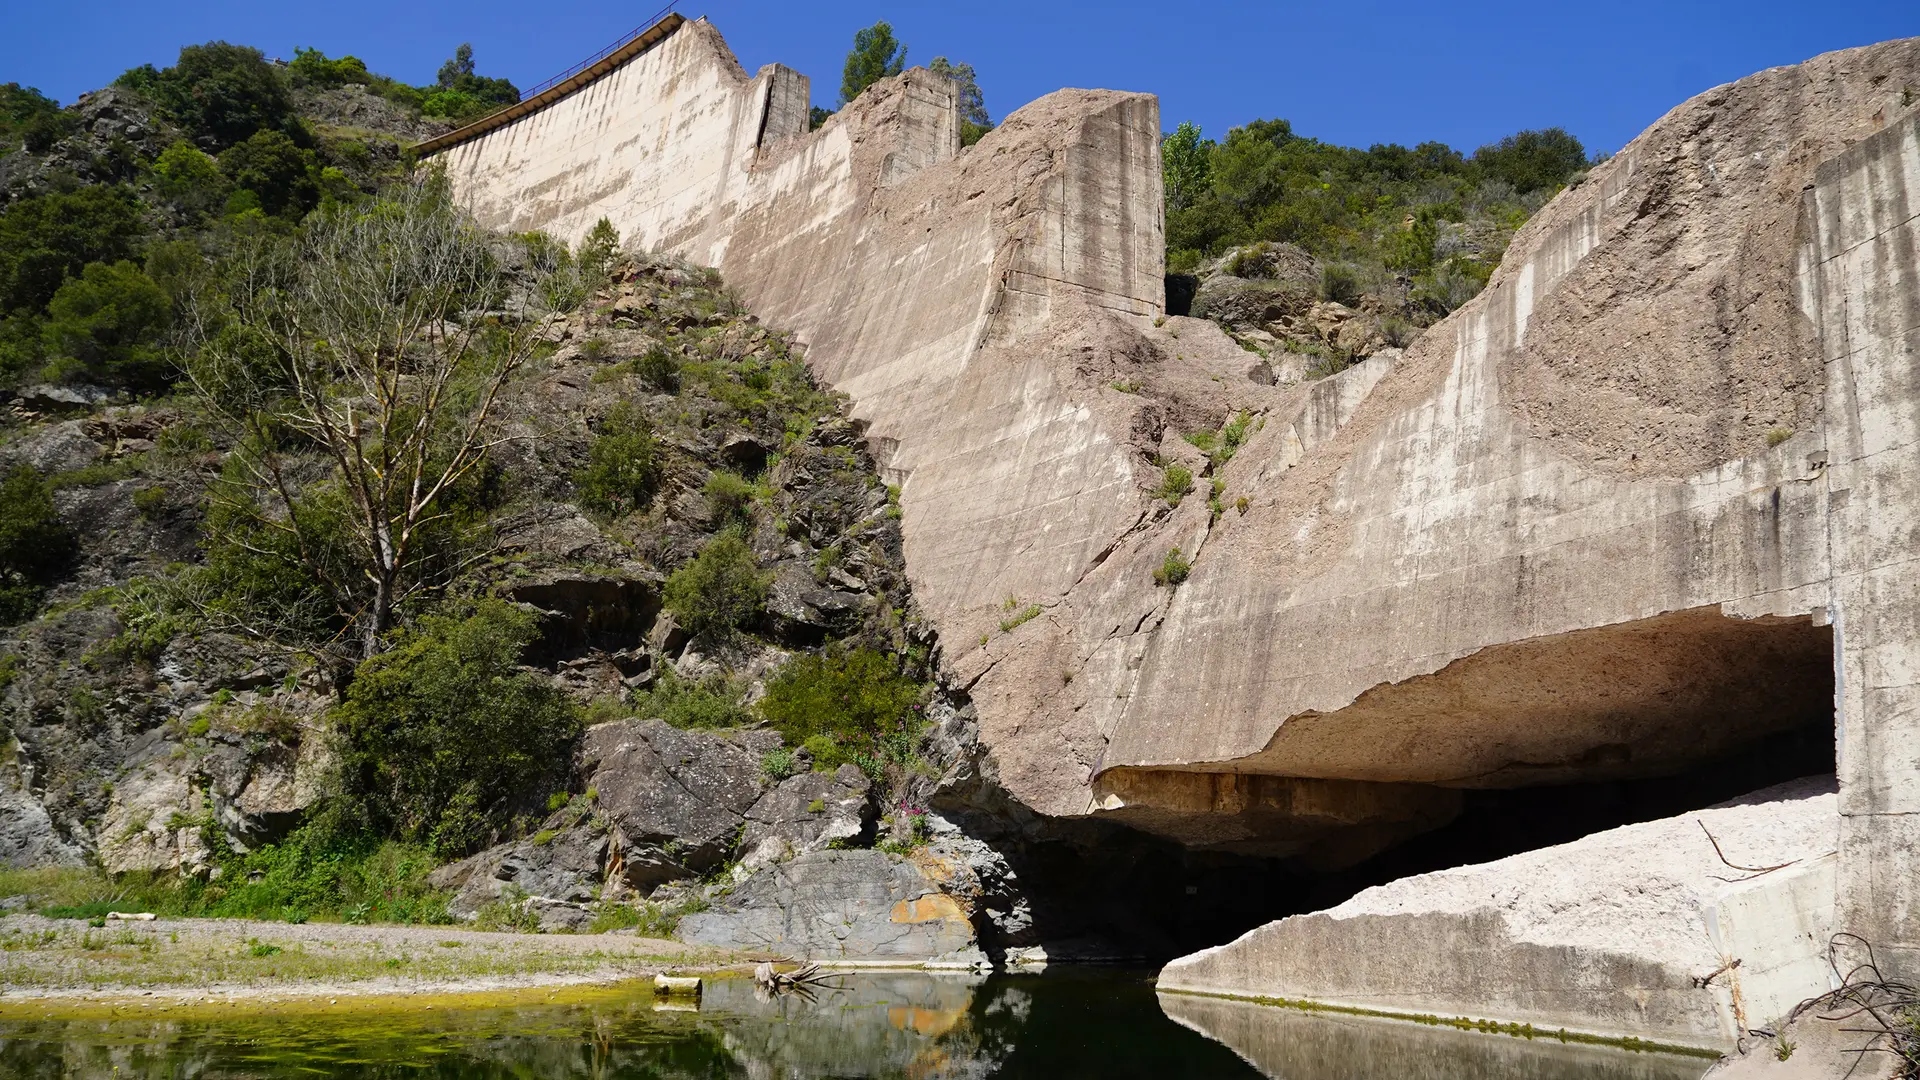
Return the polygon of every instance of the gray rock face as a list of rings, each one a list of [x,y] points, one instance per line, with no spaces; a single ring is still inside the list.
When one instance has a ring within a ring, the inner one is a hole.
[[[28,781],[20,765],[13,742],[9,737],[0,749],[0,810],[0,867],[30,867],[51,865],[74,866],[83,863],[82,852],[60,836],[44,807],[32,797],[28,789]]]
[[[609,848],[608,834],[589,825],[579,825],[554,833],[542,832],[528,839],[495,847],[432,872],[428,881],[437,887],[457,890],[448,910],[470,918],[480,907],[507,894],[510,887],[531,898],[565,904],[583,905],[601,897],[602,874]]]
[[[680,939],[692,943],[775,950],[795,956],[842,959],[931,959],[969,951],[976,945],[973,928],[959,902],[937,888],[916,863],[885,852],[828,850],[802,855],[792,861],[762,868],[732,893],[716,902],[711,910],[686,916],[679,924]]]
[[[826,848],[834,841],[858,838],[872,819],[871,782],[855,765],[845,764],[835,773],[810,772],[790,777],[762,796],[747,813],[747,825],[741,841],[742,865],[753,868]]]
[[[594,726],[585,735],[577,759],[579,772],[597,792],[600,808],[619,833],[626,859],[641,866],[654,859],[699,872],[717,865],[732,854],[748,813],[766,788],[759,764],[764,754],[780,745],[777,733],[749,732],[726,735],[676,729],[660,719],[618,721]]]
[[[92,463],[102,455],[102,448],[86,430],[81,421],[72,420],[34,430],[0,450],[0,463],[9,468],[19,465],[29,466],[46,475],[81,468]]]

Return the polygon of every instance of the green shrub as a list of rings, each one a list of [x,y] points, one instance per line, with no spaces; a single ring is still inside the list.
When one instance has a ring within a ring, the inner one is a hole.
[[[609,219],[602,216],[591,228],[581,241],[575,254],[576,261],[582,272],[588,276],[590,284],[596,286],[605,279],[619,250],[619,233]]]
[[[49,351],[71,363],[70,373],[93,381],[144,389],[163,387],[171,370],[161,348],[161,337],[171,320],[173,306],[164,292],[134,262],[122,261],[111,264],[88,264],[78,278],[68,278],[49,301],[46,333]]]
[[[475,72],[472,45],[463,43],[456,51],[455,55],[440,67],[435,87],[427,88],[422,108],[426,114],[465,120],[519,102],[519,90],[507,79],[478,76]]]
[[[1358,301],[1363,290],[1358,273],[1350,266],[1339,263],[1328,263],[1322,267],[1318,293],[1322,300],[1350,305]]]
[[[1165,466],[1161,485],[1156,494],[1171,506],[1177,507],[1186,494],[1190,493],[1193,487],[1192,471],[1180,464],[1174,463]]]
[[[669,667],[650,688],[636,693],[629,714],[648,719],[661,719],[678,728],[729,728],[743,726],[752,721],[752,713],[742,705],[743,690],[723,675],[715,674],[702,681],[683,679]]]
[[[321,50],[295,47],[295,59],[288,64],[288,72],[296,86],[327,88],[354,84],[367,85],[376,79],[360,59],[350,55],[331,60]]]
[[[30,466],[17,466],[0,479],[0,624],[15,623],[30,617],[36,611],[48,585],[66,565],[73,549],[73,536],[56,515],[51,486]]]
[[[675,393],[679,387],[680,366],[676,358],[664,347],[654,346],[633,362],[633,370],[645,384],[658,391],[665,393]]]
[[[344,740],[342,763],[352,791],[365,800],[375,820],[403,840],[427,844],[438,856],[455,857],[484,846],[505,831],[519,798],[530,790],[551,790],[565,768],[568,748],[581,726],[576,710],[551,682],[517,668],[522,651],[535,632],[534,616],[501,601],[484,601],[465,616],[426,616],[414,627],[393,633],[390,651],[362,661],[334,718]]]
[[[1191,564],[1183,555],[1180,549],[1176,547],[1170,550],[1160,567],[1154,572],[1153,576],[1156,586],[1176,587],[1187,579],[1191,570]]]
[[[773,575],[760,572],[751,550],[740,536],[729,531],[710,540],[693,560],[670,575],[665,591],[665,605],[679,623],[697,637],[724,635],[761,616]]]
[[[853,761],[853,753],[841,744],[833,735],[824,733],[811,736],[804,740],[802,747],[810,756],[815,771],[830,772],[837,770],[840,765]]]
[[[174,143],[161,153],[152,166],[155,193],[177,209],[193,213],[205,214],[215,212],[225,203],[228,195],[228,182],[217,161],[185,140]]]
[[[762,775],[772,782],[777,783],[793,775],[797,769],[795,754],[790,748],[782,747],[768,752],[762,756],[760,767]]]
[[[767,684],[766,693],[757,706],[760,712],[785,738],[789,745],[804,745],[820,764],[821,757],[839,757],[839,750],[874,752],[888,735],[917,730],[923,692],[919,683],[907,676],[891,658],[873,649],[860,648],[849,651],[796,655]],[[815,739],[822,735],[831,738],[837,746],[825,754],[815,752]]]
[[[642,910],[634,905],[604,900],[593,907],[595,917],[589,931],[596,934],[606,933],[616,930],[640,926],[645,920]]]
[[[37,153],[44,152],[65,128],[64,117],[57,102],[40,93],[37,89],[11,82],[0,85],[0,157],[15,148],[16,140],[23,141],[27,150]]]
[[[601,421],[597,435],[590,447],[587,466],[574,477],[582,506],[602,512],[617,515],[647,507],[656,491],[661,471],[658,448],[644,414],[627,402],[615,405]]]
[[[1503,181],[1520,193],[1557,188],[1588,165],[1588,157],[1581,142],[1562,128],[1522,131],[1476,150],[1472,159],[1489,178]]]
[[[755,492],[753,485],[738,475],[730,472],[720,471],[710,475],[702,489],[709,505],[714,528],[750,527],[752,520],[752,509]]]

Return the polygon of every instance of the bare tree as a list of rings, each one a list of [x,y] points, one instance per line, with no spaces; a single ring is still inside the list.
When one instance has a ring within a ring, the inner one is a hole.
[[[550,245],[523,246],[517,274],[503,265],[502,244],[457,207],[443,178],[433,175],[372,200],[318,214],[293,251],[241,259],[235,282],[191,320],[189,378],[236,443],[210,521],[222,540],[267,558],[297,559],[333,600],[338,620],[358,636],[361,656],[376,653],[401,604],[416,592],[443,582],[456,568],[445,558],[423,567],[422,547],[455,514],[453,494],[484,462],[489,449],[509,439],[497,416],[504,386],[534,354],[557,261],[537,257]]]

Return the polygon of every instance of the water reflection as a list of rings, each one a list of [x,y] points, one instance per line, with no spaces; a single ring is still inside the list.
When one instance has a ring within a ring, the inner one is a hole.
[[[1703,1070],[1698,1062],[1309,1016],[1235,1003],[1169,996],[1157,1002],[1148,975],[1111,971],[1057,972],[1044,976],[969,977],[909,973],[861,975],[814,997],[759,998],[747,980],[712,980],[698,1010],[657,1006],[648,988],[601,991],[574,1003],[428,1010],[354,1007],[270,1015],[131,1016],[88,1020],[0,1019],[0,1075],[9,1077],[240,1080],[323,1077],[567,1078],[677,1080],[846,1078],[1099,1078],[1340,1080],[1388,1076],[1433,1080],[1694,1080]]]
[[[1160,996],[1160,1005],[1171,1019],[1225,1044],[1273,1080],[1358,1080],[1390,1076],[1402,1080],[1698,1080],[1710,1063],[1702,1059],[1478,1033],[1406,1023],[1301,1011],[1219,999],[1168,994]]]

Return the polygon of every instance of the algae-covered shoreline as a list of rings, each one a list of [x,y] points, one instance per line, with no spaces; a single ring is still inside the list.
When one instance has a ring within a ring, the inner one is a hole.
[[[585,993],[671,971],[716,973],[742,970],[760,955],[621,934],[513,934],[434,926],[363,925],[182,918],[92,925],[83,920],[14,915],[0,918],[0,1016],[45,1015],[48,1011],[166,1009],[287,1006],[403,996],[422,1008],[447,1005],[509,1002],[524,994],[545,1002],[553,995]]]

